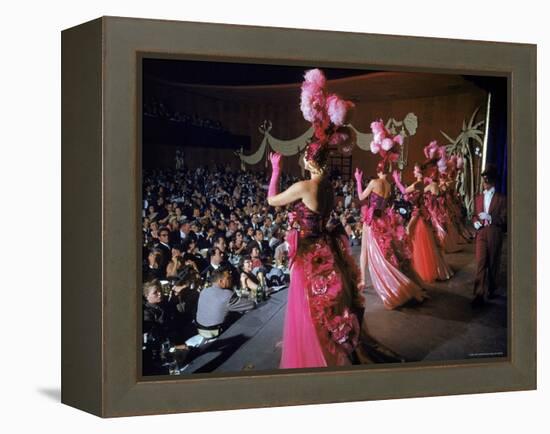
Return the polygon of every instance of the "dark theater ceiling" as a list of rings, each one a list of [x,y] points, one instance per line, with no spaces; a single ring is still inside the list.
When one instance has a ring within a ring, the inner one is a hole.
[[[274,102],[289,99],[295,99],[299,93],[304,71],[312,67],[285,66],[235,63],[194,61],[166,59],[143,59],[143,79],[174,87],[200,95],[218,99],[236,101],[269,100]],[[342,69],[322,68],[327,78],[329,91],[356,102],[429,97],[470,92],[479,89],[468,77],[459,75],[405,72],[371,71],[352,69]]]

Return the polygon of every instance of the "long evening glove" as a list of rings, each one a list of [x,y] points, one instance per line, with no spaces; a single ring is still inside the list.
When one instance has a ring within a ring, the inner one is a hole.
[[[363,190],[362,185],[362,180],[363,172],[356,168],[354,175],[356,182],[356,186],[358,197],[360,197],[362,193]]]
[[[278,194],[278,188],[280,173],[280,166],[281,154],[277,153],[270,153],[269,157],[273,169],[272,174],[269,185],[268,193],[268,197],[272,197]]]
[[[400,173],[396,170],[395,169],[392,173],[393,178],[395,182],[395,183],[402,194],[405,194],[406,190],[406,187],[402,184],[401,179]]]

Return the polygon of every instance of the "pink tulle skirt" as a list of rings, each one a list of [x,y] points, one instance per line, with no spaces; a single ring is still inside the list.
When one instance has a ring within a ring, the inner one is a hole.
[[[402,305],[412,299],[422,301],[425,296],[421,288],[386,259],[378,243],[370,226],[364,224],[363,229],[363,236],[366,236],[367,246],[367,256],[368,268],[373,286],[387,309],[393,309]]]
[[[297,231],[293,230],[286,236],[289,243],[289,255],[292,261],[283,335],[282,354],[280,368],[303,368],[350,365],[352,354],[359,342],[363,309],[362,297],[357,288],[359,272],[351,254],[349,246],[345,237],[326,235],[304,241],[300,249]]]
[[[447,280],[454,274],[445,261],[434,239],[432,231],[425,222],[423,218],[419,217],[414,224],[411,235],[412,253],[412,266],[414,270],[424,282],[431,283],[437,280]]]
[[[291,270],[291,276],[284,324],[282,354],[280,365],[282,369],[293,368],[322,367],[328,366],[327,362],[323,353],[319,340],[311,315],[308,301],[307,290],[307,283],[303,261],[297,260],[293,264]]]

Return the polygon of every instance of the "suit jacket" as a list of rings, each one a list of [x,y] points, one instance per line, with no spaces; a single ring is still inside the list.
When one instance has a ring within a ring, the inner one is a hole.
[[[201,250],[206,248],[207,249],[211,249],[209,248],[213,247],[214,238],[199,237],[198,236],[197,243],[197,247]]]
[[[261,245],[261,247],[259,244],[257,240],[253,239],[247,245],[246,251],[251,252],[253,247],[256,246],[260,251],[260,256],[264,256],[267,254],[272,254],[272,250],[269,245],[269,244],[266,240],[262,240]]]
[[[169,234],[169,242],[171,246],[176,246],[180,244],[181,243],[180,239],[180,235],[179,230],[175,231],[171,231]]]
[[[506,196],[500,193],[495,192],[491,200],[488,213],[491,215],[491,226],[494,226],[506,232],[507,222],[507,213]],[[484,211],[484,193],[476,195],[474,205],[475,214],[472,219],[475,223],[477,221],[481,223],[478,217],[478,214]]]
[[[170,261],[172,257],[172,253],[170,248],[159,242],[159,243],[155,244],[155,248],[160,249],[162,253],[162,257],[161,268],[162,266],[165,271],[167,265]]]
[[[181,231],[176,231],[175,233],[175,237],[177,241],[177,242],[182,244],[188,241],[189,240],[194,240],[196,243],[197,239],[197,235],[192,231],[188,231],[190,232],[184,237],[182,235]]]

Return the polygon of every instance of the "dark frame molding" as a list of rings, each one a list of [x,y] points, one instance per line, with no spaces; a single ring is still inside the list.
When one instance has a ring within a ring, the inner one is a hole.
[[[534,389],[536,385],[536,45],[380,35],[108,17],[104,17],[62,32],[62,402],[103,417],[276,406]],[[318,66],[503,76],[509,79],[509,294],[510,344],[507,359],[485,359],[454,363],[413,363],[402,366],[382,366],[308,370],[199,374],[179,379],[142,379],[138,373],[139,325],[138,303],[140,266],[140,226],[135,214],[139,208],[141,171],[138,112],[139,58],[144,53],[160,57],[295,65],[314,64]],[[88,228],[83,240],[79,229]],[[84,241],[88,247],[82,252],[81,246]]]

